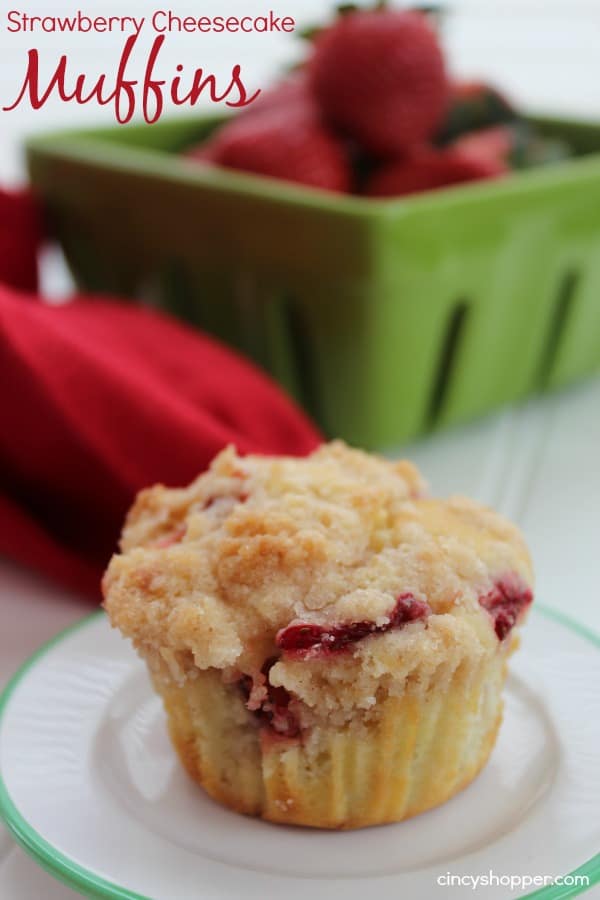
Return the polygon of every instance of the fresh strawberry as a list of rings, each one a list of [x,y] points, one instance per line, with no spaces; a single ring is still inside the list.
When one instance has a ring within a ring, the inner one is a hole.
[[[568,145],[561,141],[544,138],[527,122],[519,122],[512,124],[500,125],[468,133],[455,140],[447,146],[463,155],[467,155],[475,159],[498,161],[513,169],[522,169],[558,161],[569,157],[573,153]]]
[[[435,34],[424,15],[416,12],[385,10],[349,12],[317,37],[309,74],[315,95],[327,120],[355,140],[366,150],[376,156],[393,157],[430,136],[440,124],[446,109],[447,85],[442,52]]]
[[[253,103],[242,111],[239,115],[244,118],[273,111],[293,111],[297,113],[303,111],[308,115],[318,118],[319,110],[308,81],[308,75],[306,69],[298,69],[270,88],[263,91]]]
[[[449,98],[446,119],[437,136],[440,143],[445,143],[463,134],[496,125],[514,122],[518,120],[518,114],[512,105],[500,92],[490,85],[474,81],[455,81],[450,85]]]
[[[423,192],[461,183],[498,176],[506,172],[506,166],[499,161],[488,159],[479,159],[451,150],[440,151],[424,150],[412,157],[385,165],[375,172],[367,185],[365,193],[372,197],[394,197]]]
[[[352,185],[351,167],[343,144],[316,119],[308,116],[302,112],[273,110],[259,115],[235,118],[220,129],[212,140],[189,152],[188,156],[203,162],[298,183],[335,192],[350,192]]]
[[[475,159],[497,161],[509,166],[516,144],[517,135],[511,127],[503,125],[498,125],[465,134],[450,144],[450,148],[464,156],[469,156]]]
[[[212,138],[185,150],[183,155],[188,158],[200,163],[215,164],[216,148],[217,144],[216,140]]]

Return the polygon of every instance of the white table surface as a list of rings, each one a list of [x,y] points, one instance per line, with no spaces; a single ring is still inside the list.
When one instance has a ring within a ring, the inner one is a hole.
[[[428,475],[434,492],[443,494],[463,492],[497,507],[521,524],[532,550],[537,574],[537,598],[546,605],[562,610],[600,634],[600,600],[598,582],[598,552],[600,523],[600,379],[596,379],[559,394],[535,400],[518,409],[508,410],[472,425],[437,436],[404,450]],[[0,682],[47,637],[89,611],[89,606],[11,564],[0,565]],[[73,894],[47,877],[0,831],[0,898],[8,900],[65,900]],[[600,888],[593,888],[587,896],[600,898]]]
[[[403,451],[421,466],[437,493],[464,492],[493,505],[520,523],[532,549],[538,577],[537,597],[544,603],[564,611],[600,634],[600,594],[597,557],[600,540],[600,378],[551,397],[534,400],[519,409],[508,410],[477,423],[430,439]],[[455,0],[455,13],[447,25],[447,38],[454,69],[464,75],[485,75],[508,87],[516,98],[530,107],[600,117],[600,52],[600,2],[587,0]],[[90,610],[88,605],[28,572],[0,560],[0,687],[23,660],[51,635]],[[55,104],[37,113],[0,114],[0,182],[22,179],[19,145],[24,133],[101,118],[93,109],[81,109],[75,121],[71,107]],[[45,874],[18,849],[0,825],[0,900],[65,900],[76,895]],[[292,42],[282,38],[236,44],[246,70],[261,84],[291,53]],[[0,32],[0,83],[3,95],[17,83],[18,66],[32,38],[8,38]],[[176,5],[178,13],[239,12],[245,6],[241,0],[206,0],[201,4],[184,0]],[[75,60],[102,60],[110,49],[106,39],[90,38],[73,43]],[[289,0],[284,11],[306,21],[318,18],[326,4],[321,0]],[[223,44],[203,40],[201,61],[208,67],[222,64]],[[170,58],[190,62],[198,46],[184,38],[169,50]],[[63,292],[68,282],[54,265],[48,284],[54,294]],[[124,11],[119,1],[90,4],[102,15]],[[71,13],[81,5],[73,0],[56,1],[52,14]],[[129,0],[127,14],[148,12],[143,0]],[[48,12],[45,0],[33,0],[26,6],[30,13]],[[62,37],[43,41],[54,52],[61,48]],[[586,895],[600,899],[600,887]]]

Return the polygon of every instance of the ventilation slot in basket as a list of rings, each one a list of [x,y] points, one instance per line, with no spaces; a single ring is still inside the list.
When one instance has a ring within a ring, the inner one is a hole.
[[[538,377],[538,386],[542,388],[546,387],[559,354],[560,347],[570,319],[573,313],[577,290],[580,280],[580,273],[572,269],[564,273],[559,285],[549,327],[545,346],[542,353]]]
[[[449,318],[440,350],[438,367],[433,383],[426,421],[426,427],[433,427],[441,416],[447,399],[458,354],[469,315],[469,307],[466,301],[461,300],[454,307]]]
[[[289,343],[289,348],[294,370],[296,374],[296,387],[297,399],[313,418],[319,421],[321,406],[319,400],[318,377],[315,368],[309,328],[299,307],[292,297],[286,296],[284,302],[284,307]]]

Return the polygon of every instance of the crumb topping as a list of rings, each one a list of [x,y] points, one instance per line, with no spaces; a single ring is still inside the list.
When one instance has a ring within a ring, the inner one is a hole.
[[[383,690],[401,693],[409,685],[486,654],[496,653],[528,604],[511,603],[501,585],[520,585],[521,595],[531,595],[532,575],[528,552],[517,529],[491,510],[459,496],[443,501],[429,498],[419,473],[408,461],[391,462],[333,442],[303,459],[253,456],[239,457],[231,446],[216,457],[209,470],[184,489],[155,486],[140,493],[126,520],[119,553],[112,558],[103,582],[105,605],[112,623],[134,642],[154,670],[181,682],[197,669],[219,668],[228,682],[247,679],[249,703],[267,677],[268,685],[281,688],[311,709],[368,709]],[[294,640],[303,651],[328,644],[336,653],[292,652]]]

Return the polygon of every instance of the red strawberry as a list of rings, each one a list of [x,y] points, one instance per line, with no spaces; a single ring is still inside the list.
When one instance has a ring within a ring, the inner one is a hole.
[[[372,197],[394,197],[437,189],[447,186],[502,175],[507,169],[501,162],[488,159],[479,159],[451,150],[441,151],[427,150],[407,159],[388,164],[375,172],[368,184],[365,192]]]
[[[274,111],[293,111],[298,114],[304,110],[308,116],[319,117],[319,111],[309,85],[306,69],[300,69],[289,75],[271,88],[262,92],[254,102],[239,114],[245,118],[256,114]]]
[[[211,141],[191,151],[189,155],[201,161],[265,176],[281,179],[335,192],[350,192],[352,179],[351,167],[343,145],[316,120],[302,112],[284,112],[275,110],[261,115],[238,117],[222,127]]]
[[[394,156],[429,137],[440,123],[446,110],[447,88],[443,57],[437,38],[424,15],[416,12],[381,10],[348,13],[318,36],[310,70],[312,87],[324,114],[331,123],[355,139],[368,151],[377,156]]]
[[[467,133],[450,144],[452,150],[458,152],[463,156],[468,156],[475,159],[496,161],[508,165],[515,146],[515,134],[513,129],[507,126],[499,125]]]
[[[211,164],[215,164],[216,144],[216,140],[212,139],[209,139],[200,144],[194,146],[190,149],[186,149],[184,153],[185,156],[197,162]]]
[[[450,84],[448,106],[445,120],[437,136],[439,140],[445,143],[463,134],[495,125],[514,122],[518,119],[518,114],[509,101],[493,87],[483,83],[471,81],[455,81]]]

